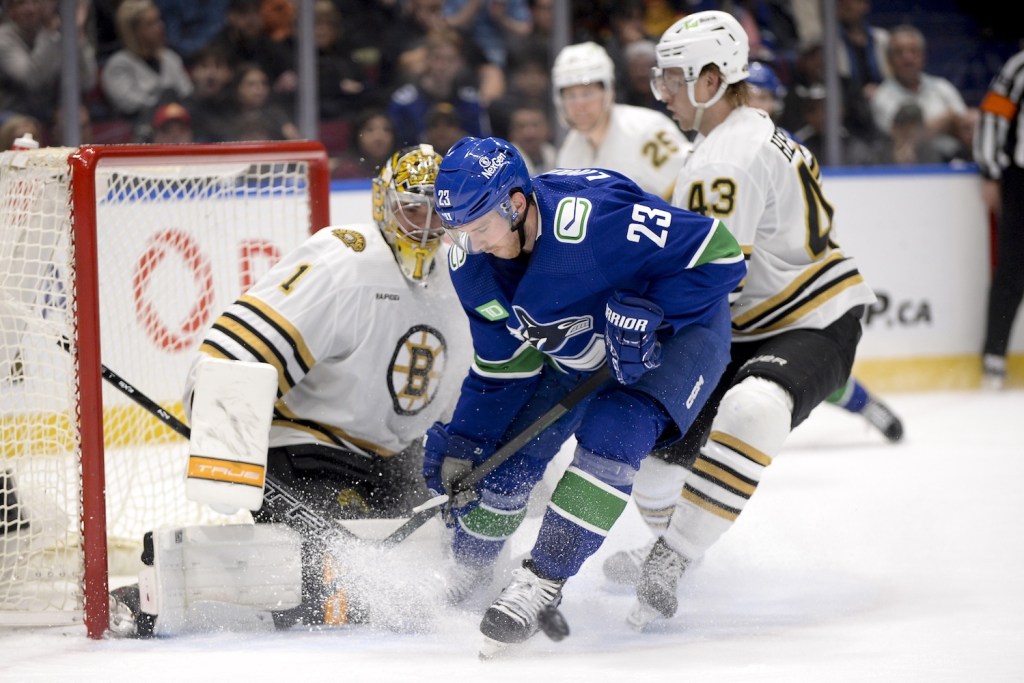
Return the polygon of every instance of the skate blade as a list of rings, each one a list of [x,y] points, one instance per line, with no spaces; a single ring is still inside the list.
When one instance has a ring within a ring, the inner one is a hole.
[[[655,620],[663,615],[655,608],[644,603],[636,603],[626,619],[627,624],[633,629],[637,631],[642,631]]]
[[[491,638],[487,636],[483,636],[483,641],[479,650],[478,656],[481,661],[486,661],[499,658],[506,654],[512,644],[499,641]]]

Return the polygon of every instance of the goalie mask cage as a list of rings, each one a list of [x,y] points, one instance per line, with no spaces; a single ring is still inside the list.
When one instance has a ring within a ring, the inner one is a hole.
[[[108,574],[136,573],[143,532],[158,526],[233,522],[184,499],[187,442],[100,379],[103,363],[173,414],[181,416],[181,396],[190,359],[211,322],[281,256],[329,221],[329,176],[324,146],[315,142],[264,142],[197,145],[124,145],[0,152],[0,625],[84,624],[90,637],[101,637],[108,627]],[[134,565],[123,570],[108,563],[128,557]]]

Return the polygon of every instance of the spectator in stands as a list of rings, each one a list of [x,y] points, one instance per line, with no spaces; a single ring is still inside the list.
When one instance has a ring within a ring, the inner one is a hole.
[[[944,160],[940,148],[936,145],[935,136],[929,131],[922,108],[914,102],[908,102],[899,106],[892,120],[889,132],[891,148],[889,158],[883,158],[883,162],[902,165],[942,163]]]
[[[38,119],[29,115],[15,114],[6,118],[0,126],[0,152],[11,149],[13,141],[27,134],[42,145],[46,145],[46,138],[44,134],[44,128]]]
[[[839,24],[839,38],[837,64],[843,88],[844,112],[843,122],[851,134],[868,139],[876,139],[880,135],[871,115],[869,104],[878,86],[890,72],[886,58],[889,35],[886,30],[869,24],[868,18],[871,8],[871,0],[836,0],[836,11]]]
[[[160,106],[155,112],[151,123],[152,135],[152,142],[160,144],[177,144],[190,143],[194,141],[192,122],[191,116],[185,107],[176,101]]]
[[[395,147],[395,132],[390,118],[385,110],[372,108],[363,111],[356,120],[353,129],[352,139],[348,149],[337,158],[332,160],[332,178],[338,179],[361,178],[374,178]]]
[[[314,7],[314,37],[316,44],[319,82],[320,118],[332,120],[342,118],[351,119],[366,106],[365,98],[368,94],[368,82],[351,56],[355,48],[347,42],[341,14],[332,0],[316,0]]]
[[[79,131],[79,144],[85,144],[93,142],[94,138],[92,123],[92,118],[88,107],[82,102],[77,108],[78,113]],[[50,145],[55,146],[63,146],[67,145],[71,142],[65,139],[64,134],[63,119],[64,109],[57,109],[54,114],[54,120],[50,130],[50,134],[48,138]]]
[[[408,0],[402,5],[403,10],[395,19],[382,37],[381,66],[383,83],[393,89],[414,81],[425,72],[427,61],[425,44],[428,35],[448,29],[443,13],[443,0]]]
[[[427,115],[434,105],[444,101],[450,104],[458,116],[460,124],[466,135],[486,136],[491,133],[486,111],[479,99],[478,91],[470,85],[459,86],[458,78],[464,64],[460,49],[461,37],[452,30],[433,34],[427,38],[427,69],[415,82],[401,87],[392,96],[388,111],[394,125],[399,147],[420,142],[426,129]]]
[[[188,63],[198,51],[214,39],[224,25],[229,0],[154,0],[159,9],[164,25],[167,45]]]
[[[294,48],[295,22],[295,5],[293,0],[261,0],[260,13],[263,23],[263,30],[272,41]]]
[[[117,29],[124,47],[112,55],[102,70],[101,79],[103,94],[115,113],[142,121],[148,121],[149,113],[162,102],[183,99],[191,94],[193,86],[180,57],[165,45],[164,30],[159,10],[152,0],[125,0],[116,11]]]
[[[61,51],[62,36],[54,6],[42,0],[3,0],[3,22],[0,26],[0,110],[28,114],[49,125],[60,101]],[[80,88],[85,92],[96,85],[97,66],[94,48],[87,38],[84,30],[89,7],[87,2],[81,1],[77,4],[76,25],[73,30],[77,35]]]
[[[534,59],[542,62],[546,71],[550,69],[552,59],[551,50],[551,40],[552,24],[554,16],[554,0],[528,0],[528,5],[532,20],[532,27],[530,33],[507,42],[508,55],[506,70],[510,72],[516,64],[522,64],[526,60]]]
[[[432,145],[437,153],[443,156],[454,144],[467,135],[466,131],[462,128],[458,114],[452,105],[446,102],[440,102],[432,107],[427,115],[425,131],[420,142]]]
[[[231,87],[234,98],[235,110],[235,128],[233,140],[273,140],[298,139],[300,135],[296,125],[284,110],[270,100],[270,86],[268,76],[261,66],[255,63],[243,63],[236,70],[236,75]]]
[[[926,56],[926,44],[924,36],[915,26],[901,25],[891,29],[887,55],[891,74],[880,84],[870,102],[871,111],[878,129],[890,135],[896,112],[906,104],[916,104],[922,112],[927,133],[931,136],[953,136],[960,121],[967,116],[967,106],[957,88],[947,79],[925,72]]]
[[[651,68],[656,65],[655,41],[644,39],[630,43],[624,50],[623,55],[626,67],[625,76],[626,80],[619,101],[625,104],[657,110],[667,114],[668,111],[664,103],[655,98],[650,87],[650,80]]]
[[[195,140],[199,142],[221,142],[232,138],[232,120],[234,105],[234,100],[230,87],[234,77],[231,57],[223,44],[214,42],[202,47],[193,55],[188,64],[189,74],[194,86],[192,95],[184,99],[183,103],[191,116]]]
[[[546,60],[545,53],[512,52],[509,57],[508,80],[508,89],[504,95],[490,103],[488,107],[488,116],[491,126],[492,134],[509,140],[510,117],[514,109],[521,104],[539,105],[546,112],[549,119],[553,121],[554,114],[551,90],[550,68]]]
[[[397,17],[383,37],[381,54],[382,84],[393,89],[416,81],[426,73],[428,66],[428,37],[437,33],[449,33],[454,30],[449,27],[443,15],[443,0],[407,0],[404,12]],[[465,66],[459,78],[460,83],[475,89],[477,98],[485,106],[505,93],[505,71],[496,64],[489,62],[483,52],[473,40],[461,39],[457,43]]]
[[[798,127],[792,132],[792,136],[808,148],[817,159],[823,161],[827,159],[825,152],[825,104],[826,90],[824,84],[817,83],[809,85],[797,84],[794,88],[796,95],[795,105],[786,105],[786,112],[791,106],[800,115]],[[841,126],[839,136],[840,152],[842,165],[855,166],[873,165],[884,162],[884,151],[879,148],[884,146],[886,138],[865,139],[851,134],[847,127]]]
[[[785,0],[756,0],[738,3],[746,8],[756,28],[760,43],[755,46],[751,40],[751,57],[778,64],[787,64],[791,63],[798,47],[800,34],[799,22],[794,9],[795,3]]]
[[[637,41],[651,40],[644,27],[645,6],[642,0],[620,0],[609,9],[609,28],[607,36],[600,42],[615,65],[616,93],[616,100],[624,103],[629,82],[628,75],[628,67],[625,55],[626,48]]]
[[[233,59],[235,68],[242,63],[255,63],[260,65],[270,80],[273,93],[291,93],[295,90],[297,78],[294,68],[294,58],[285,45],[273,41],[264,30],[263,21],[261,14],[261,0],[229,0],[225,24],[223,28],[213,41],[222,44]]]
[[[532,20],[527,0],[444,0],[442,12],[448,26],[457,29],[472,40],[483,52],[488,62],[503,70],[507,66],[507,42],[524,38],[530,34],[532,27]]]
[[[788,89],[784,98],[782,111],[778,121],[781,127],[793,132],[804,125],[804,101],[812,86],[821,86],[825,83],[824,52],[820,37],[808,40],[801,45],[792,66],[791,80],[786,85]],[[826,162],[823,158],[819,157],[819,161]]]
[[[980,114],[979,108],[969,107],[964,115],[958,118],[951,136],[941,136],[936,141],[945,162],[953,164],[973,163],[973,140]]]
[[[556,149],[552,143],[552,126],[545,107],[535,104],[522,104],[511,111],[508,139],[521,153],[531,176],[546,172],[556,167]]]

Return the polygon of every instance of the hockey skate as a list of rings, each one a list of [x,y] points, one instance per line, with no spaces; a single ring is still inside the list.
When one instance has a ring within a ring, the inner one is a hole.
[[[554,641],[562,640],[569,632],[567,624],[557,608],[561,600],[561,590],[565,580],[547,579],[537,575],[531,560],[525,560],[521,568],[515,570],[511,583],[484,614],[480,628],[485,640],[480,651],[480,659],[489,659],[505,652],[509,645],[523,642],[541,630]]]
[[[678,607],[677,591],[679,580],[691,562],[668,546],[663,539],[658,539],[643,565],[640,578],[637,584],[637,603],[627,618],[627,623],[636,630],[641,630],[658,617],[670,618],[675,615]]]
[[[149,638],[154,635],[156,616],[141,612],[140,588],[138,584],[131,584],[110,591],[109,598],[109,628],[113,634],[120,637],[135,638]]]
[[[1005,384],[1007,369],[1005,357],[999,356],[992,354],[984,354],[982,362],[982,388],[991,391],[997,391],[1002,389]]]
[[[901,440],[903,435],[903,427],[901,421],[888,406],[875,398],[871,396],[860,412],[868,422],[882,433],[888,441],[895,443]]]
[[[606,558],[602,566],[605,577],[613,583],[630,586],[635,586],[640,578],[642,565],[652,549],[656,539],[653,539],[643,546],[630,550],[619,551]]]

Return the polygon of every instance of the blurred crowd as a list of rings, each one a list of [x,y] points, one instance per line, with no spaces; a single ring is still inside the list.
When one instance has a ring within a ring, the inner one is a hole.
[[[79,0],[73,28],[61,26],[57,0],[3,0],[0,28],[0,150],[27,131],[45,144],[61,144],[60,74],[62,34],[76,33],[82,98],[78,114],[82,142],[204,142],[295,139],[300,135],[294,116],[298,82],[295,53],[297,0]],[[335,178],[368,177],[397,145],[428,141],[442,153],[463,135],[499,135],[519,146],[538,172],[551,167],[563,127],[552,98],[551,47],[554,0],[314,0],[321,138],[330,151]],[[593,41],[603,46],[615,64],[615,102],[665,111],[650,93],[649,78],[657,38],[680,16],[703,9],[724,9],[738,18],[751,38],[752,83],[762,90],[778,124],[821,156],[824,144],[824,64],[819,0],[595,0],[571,3],[571,43]],[[911,24],[883,29],[871,23],[871,0],[836,0],[840,42],[837,57],[842,87],[841,163],[852,165],[969,161],[977,111],[948,79],[929,73],[926,36]]]

